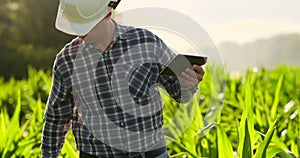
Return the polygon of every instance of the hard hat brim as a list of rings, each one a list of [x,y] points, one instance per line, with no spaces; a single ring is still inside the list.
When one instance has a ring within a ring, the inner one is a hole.
[[[100,15],[96,18],[92,20],[87,20],[82,18],[76,19],[76,22],[69,19],[65,16],[63,14],[61,9],[61,5],[59,5],[57,13],[55,25],[56,29],[57,29],[67,34],[74,35],[83,36],[85,35],[102,20],[111,10],[111,8],[107,7],[107,9],[103,11],[101,15]]]

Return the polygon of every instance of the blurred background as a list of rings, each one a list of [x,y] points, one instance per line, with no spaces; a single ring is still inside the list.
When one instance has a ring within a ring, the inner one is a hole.
[[[190,17],[199,23],[208,33],[215,43],[224,61],[228,72],[238,72],[245,69],[254,67],[258,68],[262,67],[273,68],[281,64],[292,65],[300,65],[300,11],[298,8],[300,5],[300,1],[296,0],[288,0],[284,1],[272,0],[263,0],[265,1],[253,0],[244,1],[234,0],[221,1],[213,0],[191,0],[187,1],[173,0],[142,0],[142,4],[140,0],[123,0],[120,4],[115,14],[131,9],[145,7],[159,7],[171,9],[177,11]],[[52,66],[55,56],[65,44],[73,38],[58,31],[54,28],[54,24],[59,0],[0,0],[0,75],[7,79],[13,76],[17,79],[27,78],[27,67],[31,66],[37,69],[50,70]],[[187,49],[181,51],[188,51],[188,47]]]
[[[17,79],[27,78],[27,67],[31,66],[37,69],[51,70],[52,65],[56,54],[71,37],[57,31],[54,27],[55,18],[58,4],[59,1],[51,0],[52,1],[44,0],[0,0],[0,49],[0,75],[7,79],[13,76]]]

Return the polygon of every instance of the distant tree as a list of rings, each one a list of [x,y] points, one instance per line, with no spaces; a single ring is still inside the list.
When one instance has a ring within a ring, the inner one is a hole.
[[[2,49],[2,51],[4,47],[6,51],[6,47],[7,41],[8,41],[10,37],[9,38],[10,26],[14,25],[13,24],[13,20],[15,15],[12,13],[14,13],[12,7],[9,5],[13,3],[11,1],[10,4],[8,0],[0,0],[0,34],[0,45]]]
[[[54,57],[64,44],[72,38],[72,37],[60,32],[54,28],[54,24],[59,0],[0,0],[0,66],[0,76],[4,76],[6,78],[13,76],[17,78],[22,78],[26,77],[27,71],[27,66],[30,65],[38,69],[51,69]]]
[[[18,9],[14,12],[16,12],[16,16],[14,20],[14,28],[12,33],[14,38],[14,42],[18,43],[38,45],[48,47],[58,47],[63,45],[66,40],[72,38],[60,32],[54,28],[54,24],[56,16],[57,8],[59,0],[20,0],[18,3]]]
[[[255,41],[248,43],[239,45],[235,43],[223,43],[218,46],[225,63],[227,64],[228,70],[242,70],[246,68],[255,66],[258,67],[262,67],[273,68],[279,65],[283,64],[295,66],[300,66],[300,34],[287,34],[285,35],[277,35],[267,39],[259,39]]]

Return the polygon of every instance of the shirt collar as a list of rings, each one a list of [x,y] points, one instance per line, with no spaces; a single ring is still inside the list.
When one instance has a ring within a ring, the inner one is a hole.
[[[118,39],[126,39],[130,38],[131,31],[129,31],[134,29],[134,27],[130,26],[126,26],[118,24],[118,23],[113,20],[112,20],[115,24],[116,28],[115,30],[114,41],[116,41]]]
[[[126,39],[130,38],[132,34],[132,33],[131,29],[132,30],[135,28],[131,26],[127,26],[121,25],[116,22],[112,19],[113,23],[114,21],[115,27],[115,31],[114,36],[112,42],[115,42],[120,39]],[[79,37],[78,37],[73,40],[78,41],[78,45],[82,45],[83,43],[84,47],[86,45],[90,45],[86,43],[85,44],[84,40]]]

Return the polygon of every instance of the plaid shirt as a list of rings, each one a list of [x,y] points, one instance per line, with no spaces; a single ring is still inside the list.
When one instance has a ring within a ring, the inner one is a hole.
[[[65,135],[71,126],[76,140],[77,148],[81,151],[101,157],[123,157],[134,156],[127,153],[136,152],[144,152],[160,146],[165,146],[165,140],[163,132],[163,121],[161,100],[159,92],[156,88],[159,85],[165,89],[173,98],[179,101],[183,92],[180,88],[180,84],[176,77],[162,76],[158,74],[175,55],[159,38],[147,30],[126,26],[122,26],[115,23],[116,29],[114,37],[108,48],[104,51],[97,48],[79,38],[76,38],[66,45],[57,56],[53,68],[53,79],[51,91],[47,102],[47,106],[44,118],[45,122],[42,141],[42,153],[43,157],[57,157],[60,153],[62,147],[64,143]]]

